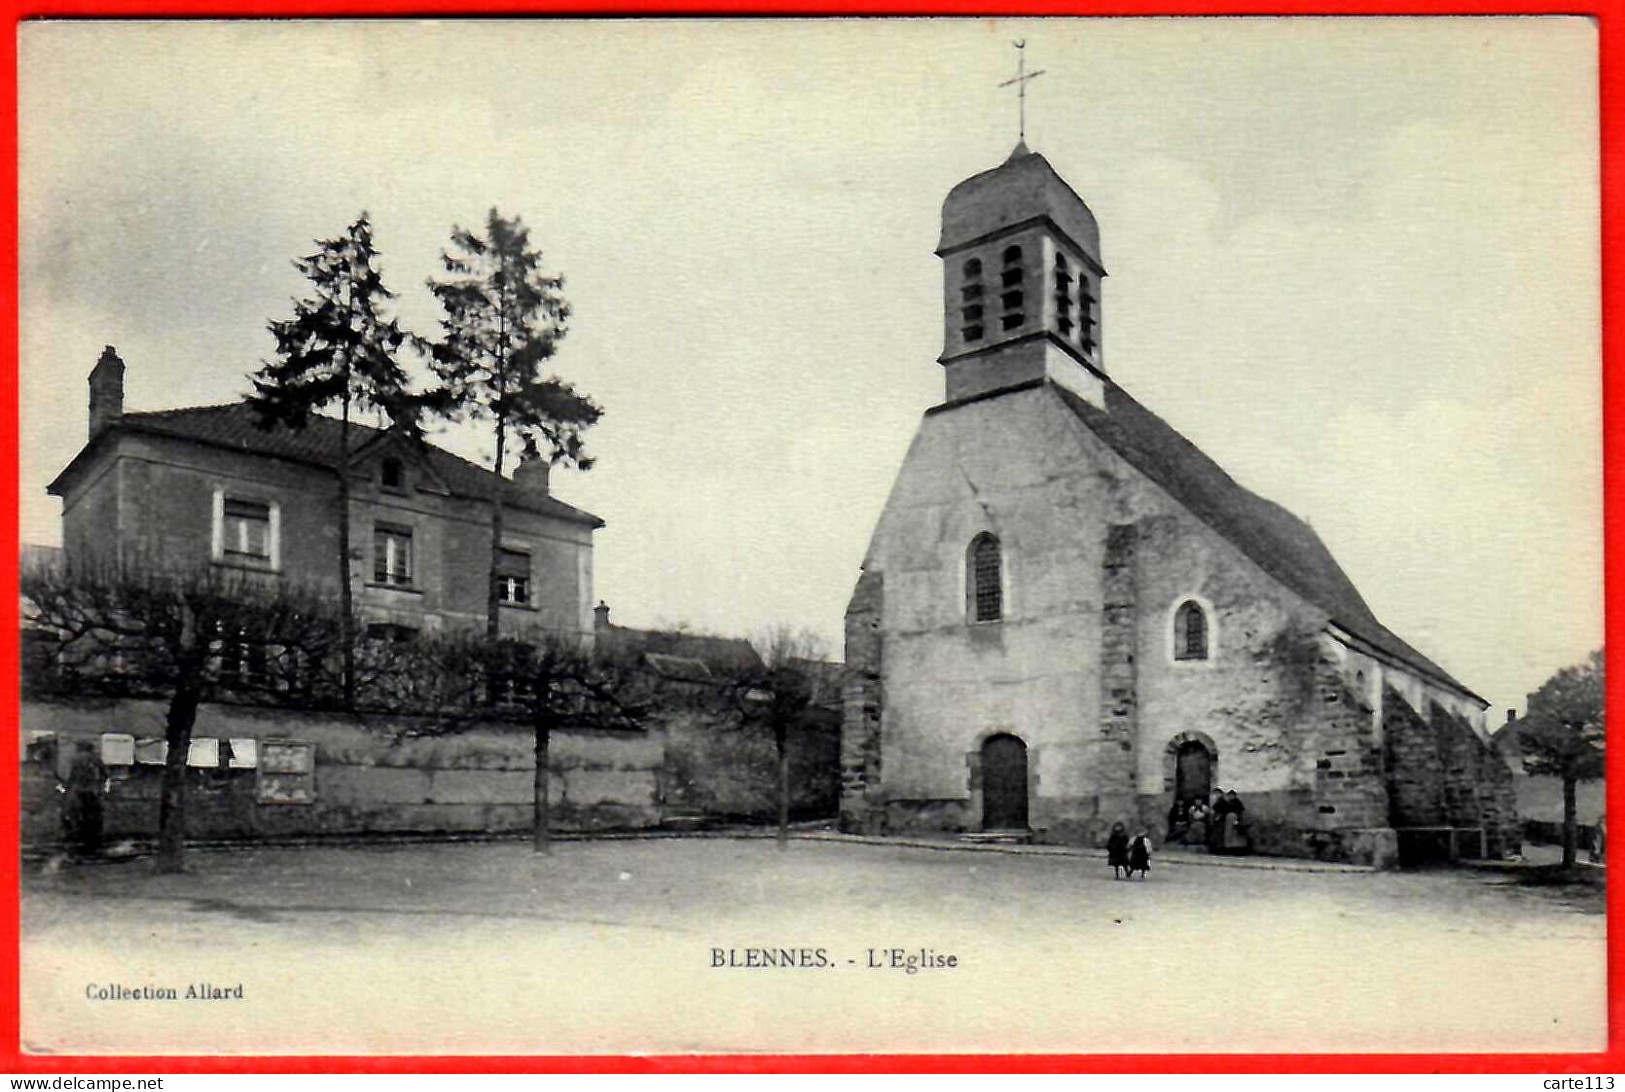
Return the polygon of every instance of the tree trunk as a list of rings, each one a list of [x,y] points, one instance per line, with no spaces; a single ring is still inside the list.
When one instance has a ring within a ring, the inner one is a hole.
[[[492,502],[492,524],[490,566],[488,576],[487,617],[487,634],[490,639],[497,639],[500,629],[500,607],[498,573],[500,568],[504,520],[505,480],[503,473],[505,453],[505,421],[499,413],[497,420],[496,441]]]
[[[1576,862],[1577,832],[1577,814],[1576,791],[1577,779],[1566,775],[1563,780],[1564,823],[1563,832],[1563,858],[1562,865],[1564,869],[1572,869]]]
[[[167,750],[161,785],[158,849],[156,869],[159,873],[178,873],[184,870],[186,823],[186,773],[190,744],[200,698],[196,680],[183,678],[173,693],[167,714],[165,735]]]
[[[341,451],[339,463],[339,504],[338,539],[340,590],[343,707],[347,710],[354,710],[356,695],[355,644],[351,573],[350,495],[351,487],[349,468],[350,440],[350,415],[349,378],[346,374],[341,421]]]
[[[534,743],[535,767],[533,788],[534,810],[533,849],[538,854],[549,855],[551,851],[550,778],[550,764],[549,755],[551,728],[540,721],[536,726]]]
[[[789,761],[786,729],[781,726],[775,729],[775,743],[777,752],[778,778],[778,819],[777,840],[778,848],[781,852],[787,849],[788,837],[790,792]]]

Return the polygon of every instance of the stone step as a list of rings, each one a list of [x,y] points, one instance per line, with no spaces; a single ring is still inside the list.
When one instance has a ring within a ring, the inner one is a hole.
[[[989,831],[966,832],[959,835],[959,841],[975,844],[1019,844],[1024,845],[1032,843],[1032,832],[1028,830],[993,830]]]

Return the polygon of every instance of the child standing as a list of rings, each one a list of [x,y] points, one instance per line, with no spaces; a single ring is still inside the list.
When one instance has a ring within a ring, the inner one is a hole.
[[[1128,849],[1128,874],[1131,879],[1136,871],[1140,872],[1143,879],[1148,875],[1150,852],[1150,848],[1147,833],[1142,830],[1134,838]]]
[[[1115,879],[1120,878],[1120,870],[1129,870],[1131,875],[1129,852],[1129,841],[1123,822],[1115,822],[1107,840],[1108,862],[1113,869]]]

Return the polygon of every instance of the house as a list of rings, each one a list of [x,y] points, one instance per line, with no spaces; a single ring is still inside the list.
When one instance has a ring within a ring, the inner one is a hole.
[[[245,402],[148,412],[123,412],[125,364],[109,345],[90,374],[90,424],[88,443],[47,488],[63,502],[63,543],[68,557],[115,555],[128,563],[161,558],[166,565],[212,565],[276,576],[306,586],[334,588],[339,520],[336,471],[342,444],[340,422],[316,415],[305,429],[261,428],[254,407]],[[437,447],[364,425],[351,424],[351,582],[357,608],[375,635],[397,637],[421,630],[485,624],[490,563],[492,472]],[[604,521],[551,495],[546,461],[521,463],[506,490],[499,591],[504,630],[542,629],[591,636],[593,533]]]
[[[1255,850],[1381,864],[1406,856],[1500,855],[1518,848],[1510,772],[1489,745],[1483,699],[1379,621],[1311,527],[1284,509],[1246,489],[1107,374],[1102,236],[1094,215],[1045,159],[1020,144],[1004,163],[955,185],[943,205],[938,253],[944,268],[944,401],[926,410],[874,531],[846,615],[842,825],[852,831],[990,833],[1099,845],[1115,821],[1164,835],[1172,803],[1234,789],[1243,801]]]
[[[1529,774],[1524,767],[1524,749],[1519,731],[1528,719],[1519,720],[1515,710],[1508,709],[1505,723],[1493,733],[1492,744],[1512,772],[1519,816],[1522,820],[1524,835],[1529,841],[1561,844],[1564,819],[1563,779],[1549,774]],[[1604,815],[1606,804],[1606,782],[1600,779],[1577,781],[1575,788],[1577,819],[1581,827],[1581,842],[1590,845],[1597,822]]]

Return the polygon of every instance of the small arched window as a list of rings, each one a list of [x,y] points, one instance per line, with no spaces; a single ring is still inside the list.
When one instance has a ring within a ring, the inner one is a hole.
[[[1004,263],[1007,265],[1018,263],[1022,260],[1022,248],[1018,245],[1012,245],[1004,250],[1002,257]]]
[[[1205,660],[1209,658],[1208,622],[1202,607],[1194,601],[1186,601],[1177,610],[1174,621],[1174,655],[1176,660]]]
[[[967,569],[967,606],[970,619],[975,622],[999,621],[1002,617],[1002,563],[1000,542],[993,534],[984,532],[974,538],[970,546]]]
[[[982,265],[980,259],[973,258],[966,261],[963,266],[963,276],[966,281],[981,277]]]

